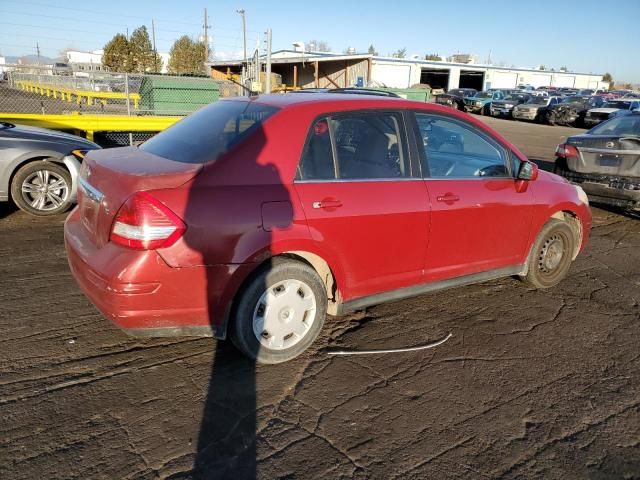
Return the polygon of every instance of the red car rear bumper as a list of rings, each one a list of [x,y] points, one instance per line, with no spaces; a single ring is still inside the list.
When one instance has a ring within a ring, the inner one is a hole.
[[[135,251],[110,243],[99,249],[91,242],[86,233],[76,210],[70,214],[65,224],[65,246],[72,274],[84,293],[101,312],[116,325],[130,334],[149,336],[169,336],[184,335],[225,337],[227,308],[231,301],[231,295],[224,294],[232,288],[234,275],[241,265],[220,265],[205,267],[171,268],[156,251]]]

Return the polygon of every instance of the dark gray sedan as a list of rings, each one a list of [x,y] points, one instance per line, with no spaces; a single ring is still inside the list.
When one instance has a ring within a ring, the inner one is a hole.
[[[573,182],[579,184],[594,202],[640,211],[640,112],[634,112],[624,116],[619,116],[601,123],[584,134],[568,137],[566,142],[557,146],[555,172]]]
[[[12,201],[22,210],[33,215],[43,216],[64,213],[76,200],[76,182],[81,161],[87,151],[100,148],[97,144],[77,136],[65,133],[40,128],[17,125],[0,121],[0,201]]]

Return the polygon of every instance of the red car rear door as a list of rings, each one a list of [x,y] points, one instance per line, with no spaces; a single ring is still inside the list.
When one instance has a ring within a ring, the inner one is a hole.
[[[425,185],[418,172],[417,163],[411,163],[403,115],[398,112],[380,112],[352,112],[336,114],[319,119],[312,125],[297,173],[295,188],[300,198],[312,236],[323,256],[334,269],[341,269],[344,282],[339,286],[345,301],[422,282],[429,221],[429,204]]]
[[[430,240],[425,268],[428,281],[445,279],[522,264],[525,258],[532,215],[532,200],[531,189],[517,191],[510,152],[487,133],[469,123],[446,115],[416,113],[417,129],[422,140],[425,180],[431,201],[432,210]]]

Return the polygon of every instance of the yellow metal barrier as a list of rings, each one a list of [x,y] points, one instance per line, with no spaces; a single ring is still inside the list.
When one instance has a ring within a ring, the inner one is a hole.
[[[127,94],[122,92],[98,92],[82,90],[77,90],[65,87],[30,81],[19,80],[14,83],[22,90],[31,93],[37,93],[48,97],[59,98],[71,102],[75,96],[77,104],[80,104],[83,98],[87,98],[87,105],[93,105],[94,101],[99,101],[105,106],[108,100],[127,100]],[[139,93],[129,93],[128,97],[133,103],[134,108],[138,110],[140,98]]]
[[[160,132],[184,117],[174,116],[130,116],[102,115],[68,114],[61,115],[55,114],[48,115],[34,114],[0,113],[0,121],[59,130],[81,131],[86,133],[86,139],[93,140],[95,132],[105,131],[112,132]]]

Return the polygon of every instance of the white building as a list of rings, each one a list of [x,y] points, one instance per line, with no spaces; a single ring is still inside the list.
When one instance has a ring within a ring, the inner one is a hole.
[[[397,88],[407,88],[417,84],[428,84],[433,88],[473,88],[480,90],[491,88],[514,88],[519,84],[523,85],[586,88],[607,88],[608,84],[602,81],[602,74],[545,71],[523,68],[500,67],[489,65],[420,60],[415,58],[403,59],[361,54],[349,55],[332,53],[304,52],[292,50],[283,50],[272,53],[272,72],[282,75],[283,85],[308,88],[315,87],[325,88],[344,87],[358,85],[376,85]],[[214,77],[241,71],[242,60],[220,60],[208,62]]]

